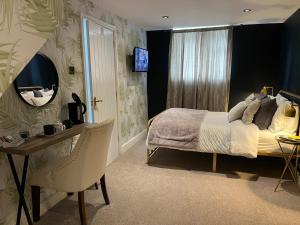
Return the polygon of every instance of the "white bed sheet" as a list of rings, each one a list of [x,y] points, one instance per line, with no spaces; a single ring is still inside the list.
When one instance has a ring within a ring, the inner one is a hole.
[[[258,144],[257,149],[258,147],[258,152],[267,153],[281,153],[281,151],[275,137],[281,135],[290,135],[290,133],[284,132],[280,132],[274,133],[268,130],[259,130],[258,133]],[[283,147],[290,147],[290,145],[284,145],[283,143]]]

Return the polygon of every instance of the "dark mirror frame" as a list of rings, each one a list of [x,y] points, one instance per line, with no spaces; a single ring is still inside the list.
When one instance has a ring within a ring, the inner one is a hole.
[[[43,54],[38,52],[31,60],[37,55],[39,55],[46,59],[50,65],[51,64],[52,68],[53,66],[53,70],[54,70],[57,77],[57,84],[54,88],[54,92],[50,100],[46,103],[44,105],[38,106],[31,104],[24,99],[20,92],[16,82],[17,77],[15,78],[14,83],[14,87],[17,94],[23,102],[24,102],[32,107],[36,108],[40,108],[46,106],[52,102],[55,98],[57,94],[59,86],[59,77],[55,66],[51,59],[47,56]],[[22,70],[19,75],[23,72]],[[28,65],[31,61],[29,61]],[[26,66],[23,68],[24,69]]]

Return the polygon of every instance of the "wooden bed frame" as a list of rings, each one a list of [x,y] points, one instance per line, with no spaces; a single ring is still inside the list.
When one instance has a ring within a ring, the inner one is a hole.
[[[300,104],[300,96],[286,91],[280,90],[279,93],[280,94],[285,97],[289,100],[298,104]],[[259,152],[258,150],[258,156],[269,157],[275,157],[284,158],[284,156],[288,156],[290,154],[276,153],[271,153]],[[157,146],[156,148],[152,149],[147,148],[147,164],[149,164],[150,160],[159,148],[167,148],[163,146]],[[211,153],[213,154],[212,167],[212,171],[215,172],[216,172],[217,168],[217,157],[218,153]],[[155,116],[148,121],[148,132],[152,122],[156,116]],[[299,125],[300,121],[299,119],[297,133],[299,136]],[[171,149],[177,150],[175,147]]]

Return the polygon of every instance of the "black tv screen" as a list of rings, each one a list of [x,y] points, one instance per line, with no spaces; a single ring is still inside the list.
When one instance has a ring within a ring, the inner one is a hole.
[[[133,64],[133,72],[147,72],[148,70],[148,51],[146,49],[135,47],[134,49],[133,56],[134,60]]]

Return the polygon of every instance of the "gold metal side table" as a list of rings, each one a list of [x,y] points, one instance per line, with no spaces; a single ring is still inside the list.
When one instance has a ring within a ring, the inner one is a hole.
[[[274,192],[276,192],[278,188],[282,181],[283,178],[288,168],[292,176],[292,178],[294,182],[297,186],[300,192],[300,188],[298,182],[299,178],[298,167],[298,160],[300,156],[300,152],[299,148],[300,144],[300,140],[293,139],[289,138],[286,136],[275,136],[276,139],[280,148],[283,157],[285,161],[285,166],[283,170],[277,185],[275,188]],[[282,146],[282,144],[291,145],[293,149],[287,148]],[[293,162],[293,158],[294,160],[295,158],[294,163]]]

